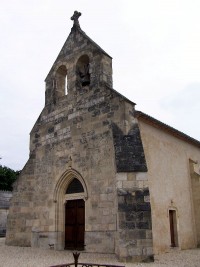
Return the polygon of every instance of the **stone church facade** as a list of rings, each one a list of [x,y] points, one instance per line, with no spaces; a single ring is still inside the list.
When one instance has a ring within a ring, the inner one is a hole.
[[[83,32],[78,21],[80,13],[75,12],[72,18],[74,24],[66,41],[46,78],[45,105],[30,134],[30,156],[18,179],[15,184],[8,217],[6,241],[6,245],[27,246],[48,248],[49,244],[53,245],[55,250],[72,249],[82,250],[86,252],[115,253],[120,260],[138,261],[152,259],[154,254],[166,251],[172,247],[187,248],[193,248],[200,244],[200,187],[199,178],[200,146],[199,142],[135,109],[135,104],[117,92],[112,87],[112,58]]]

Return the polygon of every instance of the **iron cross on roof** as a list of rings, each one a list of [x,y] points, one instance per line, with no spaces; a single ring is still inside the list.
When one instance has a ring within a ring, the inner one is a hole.
[[[81,13],[77,11],[74,11],[74,13],[72,17],[71,16],[71,20],[75,21],[74,22],[74,26],[76,26],[80,27],[79,21],[78,20],[81,15]]]

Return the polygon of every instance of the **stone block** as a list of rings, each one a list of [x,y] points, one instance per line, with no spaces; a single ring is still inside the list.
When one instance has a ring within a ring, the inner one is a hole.
[[[32,221],[32,225],[35,227],[41,226],[40,225],[40,220],[38,219],[36,219]]]
[[[104,208],[102,212],[103,215],[107,215],[111,214],[111,210],[108,208]]]
[[[108,229],[110,231],[116,231],[116,223],[112,223],[114,224],[109,224]]]
[[[142,255],[142,248],[134,247],[130,248],[128,250],[128,255],[131,256],[138,256]]]
[[[137,181],[137,184],[140,189],[142,189],[146,186],[144,182],[145,181]]]
[[[121,248],[120,246],[118,255],[119,259],[123,258],[127,258],[128,254],[128,252],[126,248],[122,247]]]
[[[153,240],[151,239],[137,239],[137,246],[142,247],[152,247],[153,245]]]
[[[125,213],[126,222],[127,221],[136,221],[138,217],[137,218],[137,213],[135,212],[128,212],[130,213]]]
[[[137,173],[136,176],[136,180],[139,181],[144,181],[148,180],[148,176],[147,173],[142,173],[144,172],[140,173]]]
[[[152,239],[152,230],[146,230],[146,238],[148,239]]]
[[[117,173],[116,176],[117,181],[127,181],[127,173]]]
[[[93,224],[92,227],[92,231],[100,231],[101,225],[102,224]]]
[[[26,226],[32,226],[33,224],[32,220],[26,220]]]
[[[152,259],[154,254],[153,250],[153,246],[149,247],[146,247],[146,255],[148,256],[152,256]]]
[[[114,243],[115,237],[114,232],[110,231],[112,232],[107,231],[109,232],[86,232],[85,235],[85,244],[86,244],[85,248],[86,252],[90,252],[107,253],[114,253]]]
[[[136,230],[132,230],[126,231],[126,238],[127,240],[134,239],[145,239],[146,237],[146,230],[138,229],[134,229]]]
[[[119,203],[118,206],[118,210],[122,212],[125,211],[123,212],[129,213],[137,210],[137,204],[133,204]]]
[[[114,194],[113,193],[109,193],[108,195],[107,193],[107,197],[108,201],[114,201]]]
[[[151,210],[150,203],[137,203],[137,211],[150,211]]]
[[[128,189],[132,189],[135,185],[134,181],[123,181],[122,183],[122,187]]]
[[[100,201],[107,201],[108,199],[108,194],[100,194]]]
[[[135,222],[130,221],[132,222],[127,222],[127,220],[125,224],[127,230],[128,229],[135,229],[136,227]]]
[[[131,172],[127,174],[127,180],[130,181],[135,181],[136,179],[136,174]]]
[[[126,229],[126,221],[121,220],[120,222],[119,220],[119,229]]]
[[[122,181],[117,181],[117,188],[122,188],[123,184],[122,186]]]
[[[99,203],[99,207],[101,208],[105,208],[107,207],[112,208],[114,205],[115,204],[111,201],[102,201]]]

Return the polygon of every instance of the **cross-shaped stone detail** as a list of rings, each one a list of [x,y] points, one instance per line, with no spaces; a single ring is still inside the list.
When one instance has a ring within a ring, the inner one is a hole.
[[[81,15],[81,13],[77,11],[74,11],[74,13],[72,17],[71,16],[71,20],[75,21],[74,22],[74,26],[76,26],[80,27],[79,21],[78,20]]]

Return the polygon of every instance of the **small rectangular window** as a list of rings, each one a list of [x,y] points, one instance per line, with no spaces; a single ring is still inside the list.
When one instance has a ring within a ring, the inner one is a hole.
[[[176,211],[174,210],[169,210],[169,219],[170,229],[170,233],[171,247],[178,247],[178,237],[177,226],[177,222]]]

